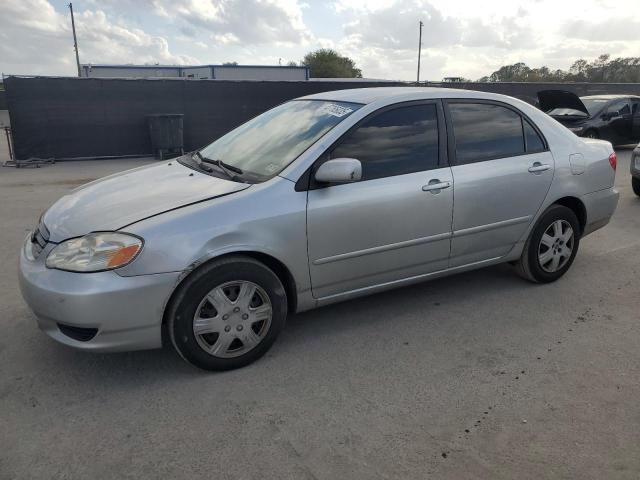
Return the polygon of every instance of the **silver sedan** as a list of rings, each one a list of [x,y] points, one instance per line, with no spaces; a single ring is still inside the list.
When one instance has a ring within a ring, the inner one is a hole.
[[[616,157],[609,142],[578,138],[550,117],[524,102],[506,96],[459,90],[419,88],[374,88],[328,92],[292,100],[263,113],[198,151],[173,160],[117,174],[80,187],[59,200],[45,212],[33,232],[25,239],[20,261],[20,287],[42,330],[61,343],[86,350],[109,351],[157,348],[167,337],[184,359],[206,370],[236,369],[257,359],[269,349],[292,313],[425,280],[510,261],[521,275],[532,282],[554,282],[572,266],[581,238],[608,223],[617,205],[618,193],[614,188]]]

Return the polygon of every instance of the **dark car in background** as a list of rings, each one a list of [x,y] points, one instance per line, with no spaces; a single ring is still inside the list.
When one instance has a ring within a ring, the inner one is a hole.
[[[620,145],[640,142],[640,96],[626,95],[596,95],[579,97],[572,92],[557,90],[547,90],[538,92],[539,108],[580,137],[598,138],[609,141],[615,145]]]

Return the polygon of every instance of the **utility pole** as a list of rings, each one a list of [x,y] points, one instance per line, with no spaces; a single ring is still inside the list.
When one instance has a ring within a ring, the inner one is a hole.
[[[69,3],[68,6],[70,10],[71,16],[73,36],[74,41],[74,45],[76,60],[77,65],[78,77],[81,77],[81,68],[79,58],[78,48],[77,41],[75,26],[73,8],[72,3]]]
[[[417,84],[419,84],[420,78],[420,69],[421,53],[422,39],[421,41],[422,35],[422,31],[423,25],[424,25],[422,21],[419,21],[419,42],[418,55],[417,76]]]

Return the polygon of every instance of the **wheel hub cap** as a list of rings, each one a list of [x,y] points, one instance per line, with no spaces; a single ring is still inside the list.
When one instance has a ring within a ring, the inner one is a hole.
[[[268,333],[272,318],[272,306],[268,295],[259,285],[248,281],[234,281],[225,283],[214,288],[203,298],[196,310],[193,322],[193,330],[196,340],[201,348],[211,355],[223,358],[233,358],[244,354],[256,347]]]
[[[569,222],[565,220],[556,220],[546,229],[540,241],[538,248],[538,260],[541,268],[548,273],[553,273],[564,267],[571,257],[573,252],[574,240],[574,232]]]

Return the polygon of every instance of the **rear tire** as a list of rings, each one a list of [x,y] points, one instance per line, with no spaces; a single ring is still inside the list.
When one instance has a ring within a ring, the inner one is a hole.
[[[252,363],[267,352],[285,325],[287,314],[287,302],[286,291],[277,275],[263,264],[249,257],[229,256],[205,265],[191,275],[182,283],[171,302],[167,312],[168,333],[176,350],[185,360],[202,369],[214,371],[236,369]]]
[[[632,188],[634,193],[638,196],[640,196],[640,178],[632,177]]]
[[[531,232],[526,242],[520,259],[516,267],[520,276],[534,283],[549,283],[555,281],[564,275],[573,262],[578,250],[580,238],[580,225],[574,212],[566,206],[554,204],[544,212]]]

